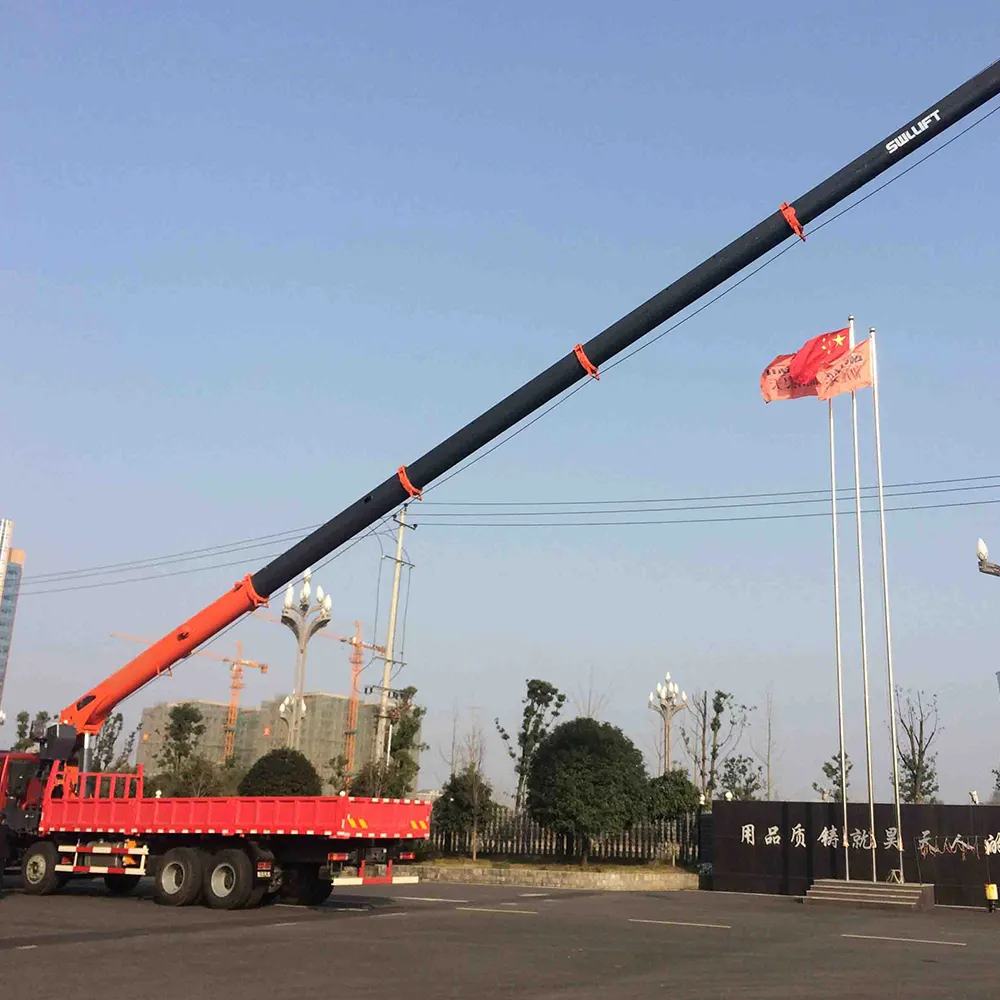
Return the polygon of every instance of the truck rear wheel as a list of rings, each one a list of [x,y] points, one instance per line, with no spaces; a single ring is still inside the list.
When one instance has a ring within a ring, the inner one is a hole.
[[[328,880],[320,877],[318,864],[295,864],[284,867],[280,892],[281,902],[292,905],[317,906],[323,903],[332,892],[332,883]]]
[[[116,896],[125,896],[131,894],[136,888],[140,879],[136,876],[117,873],[108,873],[104,875],[104,882],[109,894]]]
[[[154,881],[154,900],[161,905],[183,906],[195,903],[201,895],[203,869],[202,856],[195,849],[188,847],[176,847],[167,851],[157,869]]]
[[[38,841],[26,850],[22,858],[21,871],[24,890],[27,894],[38,895],[46,895],[54,893],[65,883],[65,878],[55,870],[58,862],[58,855],[54,844],[48,841]]]
[[[203,900],[209,908],[226,909],[236,909],[244,907],[248,902],[254,889],[254,867],[246,853],[238,848],[220,850],[205,863],[203,883]]]

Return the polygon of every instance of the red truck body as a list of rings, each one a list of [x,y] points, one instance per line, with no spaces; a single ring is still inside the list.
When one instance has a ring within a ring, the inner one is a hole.
[[[96,834],[135,837],[170,835],[195,835],[233,837],[304,836],[356,841],[419,840],[428,837],[431,803],[420,799],[367,798],[350,796],[280,797],[153,798],[142,797],[142,775],[80,774],[80,787],[92,786],[92,793],[56,798],[45,795],[38,833]]]

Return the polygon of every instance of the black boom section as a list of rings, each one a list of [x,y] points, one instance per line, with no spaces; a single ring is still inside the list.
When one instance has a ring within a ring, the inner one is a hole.
[[[793,234],[785,214],[776,212],[583,345],[585,355],[595,365],[601,365],[773,249]],[[936,136],[1000,93],[1000,65],[997,61],[792,203],[795,216],[801,225],[809,223]],[[408,466],[407,476],[414,486],[421,489],[588,375],[579,358],[571,352]],[[397,507],[410,496],[395,474],[261,569],[252,578],[253,587],[261,596],[268,596]]]

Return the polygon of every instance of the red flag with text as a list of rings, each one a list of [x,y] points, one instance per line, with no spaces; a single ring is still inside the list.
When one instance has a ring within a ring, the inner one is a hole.
[[[872,387],[872,377],[869,339],[856,346],[838,360],[820,369],[817,375],[818,389],[816,395],[823,400],[827,400],[839,394]]]
[[[818,395],[819,384],[815,378],[804,385],[793,380],[789,372],[790,362],[796,355],[788,354],[776,357],[764,370],[760,380],[761,394],[765,401],[786,400]]]

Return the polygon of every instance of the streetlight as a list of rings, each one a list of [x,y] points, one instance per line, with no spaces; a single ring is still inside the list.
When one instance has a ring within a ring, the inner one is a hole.
[[[1000,576],[1000,564],[994,563],[989,561],[989,554],[987,546],[981,537],[977,542],[977,558],[979,566],[979,571],[989,575]]]
[[[654,692],[649,693],[648,707],[662,718],[664,733],[664,775],[671,770],[672,729],[673,717],[680,711],[686,708],[687,698],[686,692],[682,691],[676,683],[671,680],[671,676],[668,671],[665,676],[665,683],[658,683]]]
[[[297,601],[295,600],[294,587],[290,584],[286,590],[280,621],[295,634],[297,645],[295,683],[291,699],[286,698],[278,712],[288,727],[287,746],[298,750],[301,739],[301,724],[305,714],[304,689],[307,646],[313,636],[330,622],[332,599],[319,585],[316,589],[316,602],[312,604],[311,570],[307,568],[303,574],[303,584]]]

